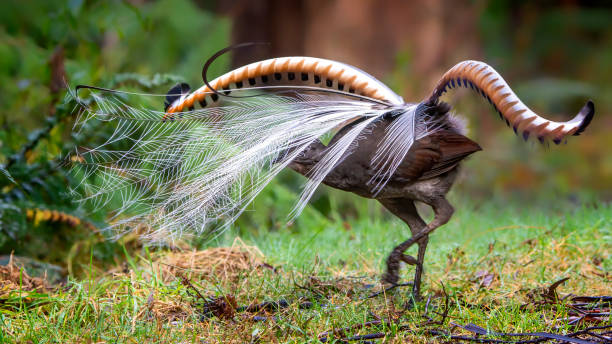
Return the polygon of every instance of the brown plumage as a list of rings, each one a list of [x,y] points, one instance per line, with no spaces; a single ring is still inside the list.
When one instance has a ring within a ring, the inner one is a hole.
[[[423,261],[428,239],[426,235],[448,221],[454,210],[445,197],[455,179],[459,162],[474,152],[481,150],[480,146],[461,134],[461,129],[449,120],[445,128],[415,142],[384,188],[378,192],[373,191],[374,185],[370,181],[376,173],[376,168],[372,163],[378,144],[382,139],[394,118],[386,117],[372,123],[355,146],[333,170],[324,178],[323,183],[331,187],[354,193],[363,197],[376,199],[387,209],[406,223],[417,240],[409,240],[396,247],[387,259],[387,271],[383,277],[383,281],[393,284],[398,283],[400,262],[416,266],[413,290],[415,297],[419,296]],[[312,168],[316,165],[324,154],[327,147],[320,142],[316,142],[294,159],[289,167],[307,177]],[[414,201],[420,201],[431,206],[435,213],[435,218],[428,226],[416,211]],[[416,241],[419,247],[417,258],[406,255],[404,251]],[[351,123],[337,133],[328,146],[339,140],[355,123]],[[429,111],[442,115],[450,109],[446,104],[442,103]]]

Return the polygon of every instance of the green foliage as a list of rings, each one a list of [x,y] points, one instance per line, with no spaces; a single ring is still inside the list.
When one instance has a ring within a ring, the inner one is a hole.
[[[91,2],[71,0],[63,1],[5,2],[0,7],[0,83],[3,88],[0,94],[0,180],[0,253],[14,253],[64,262],[71,247],[90,240],[92,228],[105,226],[105,221],[114,204],[103,207],[77,204],[71,191],[80,191],[80,177],[70,173],[72,153],[77,149],[94,146],[102,142],[110,135],[109,129],[89,122],[73,130],[78,111],[74,99],[66,98],[65,85],[90,84],[104,87],[163,93],[176,82],[198,82],[203,61],[214,52],[227,45],[230,22],[199,9],[190,1],[163,1],[135,6],[126,1]],[[28,209],[56,210],[73,215],[82,220],[77,229],[59,221],[35,221],[27,216]],[[95,243],[97,259],[110,260],[118,249],[113,242]],[[211,73],[218,73],[226,67],[226,60],[212,66]],[[87,101],[87,92],[78,92]]]

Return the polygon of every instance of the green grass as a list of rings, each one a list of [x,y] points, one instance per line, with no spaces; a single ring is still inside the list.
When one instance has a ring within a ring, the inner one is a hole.
[[[169,252],[162,250],[150,253],[148,249],[126,250],[124,256],[116,259],[127,263],[112,272],[102,271],[92,264],[83,278],[70,280],[67,286],[46,294],[32,294],[16,291],[0,304],[0,342],[123,342],[132,343],[155,342],[248,342],[257,338],[262,342],[317,342],[317,335],[324,331],[350,326],[375,319],[399,319],[399,323],[412,325],[413,331],[405,331],[393,323],[354,331],[350,334],[385,332],[389,341],[441,341],[445,338],[425,334],[416,326],[424,320],[425,302],[418,303],[414,309],[399,312],[410,297],[408,286],[371,299],[361,299],[378,288],[365,289],[367,285],[377,283],[387,255],[394,246],[409,236],[409,230],[399,221],[389,216],[374,202],[364,202],[359,210],[360,217],[341,220],[342,215],[335,212],[328,219],[309,209],[291,226],[269,230],[265,227],[228,231],[207,246],[230,246],[238,234],[247,245],[256,246],[264,255],[263,261],[277,268],[276,272],[266,268],[256,267],[242,271],[234,278],[214,277],[200,278],[188,271],[183,272],[203,295],[215,297],[232,295],[240,306],[270,300],[287,299],[292,306],[277,312],[259,315],[277,316],[277,320],[255,321],[247,313],[237,313],[232,319],[202,316],[202,302],[180,278],[169,278],[163,267],[152,263]],[[540,306],[531,301],[543,299],[538,292],[561,278],[570,278],[556,290],[562,295],[611,295],[612,205],[586,206],[523,206],[516,202],[490,201],[476,207],[468,200],[454,200],[457,210],[452,220],[432,235],[426,256],[423,292],[426,298],[430,296],[429,315],[436,320],[441,318],[431,311],[444,309],[443,284],[450,301],[449,315],[443,328],[450,329],[449,321],[461,324],[473,323],[490,330],[506,332],[552,331],[566,333],[574,330],[560,321],[570,312],[566,302]],[[412,267],[403,267],[402,279],[407,282],[412,276]],[[313,309],[299,309],[298,303],[306,300],[314,303]],[[493,275],[492,283],[481,285],[483,275]],[[551,331],[553,324],[561,326]]]

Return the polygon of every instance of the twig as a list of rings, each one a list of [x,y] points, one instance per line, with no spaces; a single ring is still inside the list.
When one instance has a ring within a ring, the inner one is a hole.
[[[398,287],[401,287],[413,285],[413,282],[405,282],[407,283],[395,284],[383,290],[372,294],[362,299],[368,299],[373,298],[382,294],[385,294],[390,291]]]
[[[441,281],[440,283],[442,287],[443,293],[445,297],[445,308],[442,314],[439,313],[434,311],[434,313],[441,316],[441,320],[433,322],[431,323],[433,324],[444,325],[448,316],[449,311],[450,307],[450,298],[447,292],[446,292],[444,284]]]
[[[318,291],[308,287],[301,285],[295,281],[295,278],[293,278],[293,282],[295,286],[296,286],[300,289],[306,290],[312,293],[317,295],[319,299],[327,299],[327,297],[325,295]]]
[[[318,335],[320,342],[326,342],[330,334],[337,336],[341,336],[340,340],[360,340],[358,339],[351,339],[356,337],[345,338],[341,338],[346,336],[346,332],[360,329],[368,327],[380,325],[384,323],[388,326],[391,324],[388,322],[384,322],[381,320],[375,320],[342,328],[331,331],[327,331],[323,332]],[[373,338],[363,338],[366,339],[375,339]]]
[[[181,280],[181,285],[182,283],[185,287],[186,286],[196,292],[197,296],[202,300],[205,302],[209,302],[213,301],[209,298],[203,296],[197,288],[195,288],[191,282],[187,277],[182,274],[178,274]]]
[[[550,285],[548,289],[547,288],[547,293],[542,295],[552,300],[558,300],[558,295],[556,291],[556,290],[559,286],[571,278],[567,277],[559,280]]]
[[[280,309],[289,308],[290,304],[287,300],[283,299],[279,299],[278,301],[268,301],[257,304],[250,304],[252,305],[238,307],[236,310],[238,312],[244,312],[255,313],[263,311],[277,311]],[[297,306],[301,309],[311,309],[314,305],[312,302],[306,301],[301,303]]]

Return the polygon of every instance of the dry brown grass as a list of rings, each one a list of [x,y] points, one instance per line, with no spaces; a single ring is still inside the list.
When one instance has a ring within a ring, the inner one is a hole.
[[[203,289],[200,282],[211,282],[206,285],[222,285],[232,289],[241,283],[248,281],[248,277],[261,271],[274,268],[264,262],[264,256],[257,247],[246,245],[240,238],[236,238],[230,247],[218,247],[201,250],[196,250],[184,245],[173,251],[164,251],[159,253],[150,261],[144,260],[137,266],[137,270],[145,276],[157,276],[158,280],[165,285],[171,285],[177,281],[188,289],[189,296],[169,297],[160,293],[156,290],[141,284],[135,283],[138,279],[136,271],[130,269],[127,265],[109,271],[105,274],[113,280],[128,279],[133,282],[132,294],[146,300],[146,307],[141,308],[135,319],[142,320],[156,320],[159,324],[173,322],[183,322],[197,314],[203,314],[203,303],[211,298]],[[227,313],[223,307],[225,303],[222,297],[214,299],[218,301],[218,310],[222,313]],[[230,300],[234,310],[236,305],[232,295],[227,295]],[[214,316],[218,314],[213,310]]]
[[[45,278],[31,277],[23,268],[16,265],[13,259],[12,253],[8,264],[4,266],[0,266],[0,299],[7,297],[12,293],[22,291],[30,291],[43,292],[51,289]]]
[[[240,238],[236,238],[231,247],[221,247],[211,248],[204,250],[190,250],[178,252],[167,252],[163,253],[153,261],[153,269],[160,272],[163,281],[167,282],[183,276],[190,280],[201,280],[234,281],[241,275],[248,274],[261,268],[270,268],[270,266],[264,262],[264,256],[257,247],[246,245]]]

